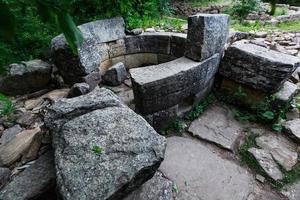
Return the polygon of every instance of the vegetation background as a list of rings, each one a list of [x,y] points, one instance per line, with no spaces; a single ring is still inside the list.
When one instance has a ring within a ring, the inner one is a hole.
[[[26,3],[26,0],[1,0],[12,5],[11,10],[16,19],[16,35],[11,39],[6,39],[0,36],[0,74],[4,72],[4,67],[11,63],[38,58],[45,59],[49,58],[49,48],[51,39],[60,33],[55,23],[44,23],[38,13],[39,11],[36,6]],[[150,27],[158,23],[162,24],[167,22],[165,17],[162,21],[162,16],[170,16],[172,13],[172,9],[170,5],[172,0],[49,0],[49,2],[68,2],[69,6],[69,12],[77,25],[85,23],[94,20],[118,16],[123,16],[126,22],[126,25],[128,29],[139,27]],[[240,18],[244,18],[250,10],[257,10],[257,2],[261,0],[231,0],[236,2],[232,8],[232,16],[237,15],[233,13],[238,13]],[[212,2],[218,2],[224,0],[174,0],[172,1],[195,2],[200,5],[206,5]],[[300,5],[300,0],[277,0],[277,3],[286,3],[294,5]],[[175,29],[182,25],[182,21],[172,19],[172,24]],[[268,1],[275,1],[273,0],[265,0]],[[177,22],[178,27],[175,26]]]

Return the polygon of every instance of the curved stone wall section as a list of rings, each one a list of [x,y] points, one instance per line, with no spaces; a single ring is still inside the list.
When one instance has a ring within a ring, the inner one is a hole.
[[[184,55],[184,48],[186,43],[186,39],[187,35],[179,33],[169,33],[166,32],[162,33],[144,33],[140,35],[136,36],[127,36],[123,39],[113,42],[116,44],[108,44],[103,48],[106,48],[107,53],[102,52],[104,55],[101,63],[100,67],[101,75],[109,68],[113,65],[119,62],[123,62],[127,69],[150,65],[158,64],[170,61],[180,57]]]
[[[196,94],[207,87],[210,81],[214,76],[217,71],[219,62],[219,54],[217,54],[201,62],[196,62],[185,57],[182,57],[170,62],[141,68],[130,69],[135,99],[136,107],[141,114],[146,115],[168,108],[180,103],[186,98]]]

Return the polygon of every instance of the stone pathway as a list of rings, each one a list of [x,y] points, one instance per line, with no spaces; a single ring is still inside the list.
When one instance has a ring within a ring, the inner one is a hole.
[[[177,199],[204,200],[214,200],[218,199],[227,200],[239,200],[246,199],[254,190],[254,179],[247,171],[234,163],[222,158],[207,148],[197,140],[179,137],[172,137],[167,139],[167,148],[164,161],[161,165],[159,170],[169,179],[175,182],[178,187]]]
[[[199,118],[193,121],[188,129],[191,135],[187,134],[182,137],[174,136],[167,138],[167,147],[164,160],[159,169],[166,178],[173,182],[173,198],[161,198],[161,199],[196,200],[266,200],[288,199],[293,200],[299,199],[299,183],[288,186],[280,193],[274,189],[266,182],[266,178],[241,165],[238,158],[236,147],[243,143],[243,139],[249,134],[259,134],[256,138],[257,147],[254,147],[248,150],[258,161],[262,167],[270,177],[276,180],[280,180],[285,176],[278,164],[279,164],[287,171],[292,170],[298,160],[297,150],[299,146],[290,139],[286,138],[284,134],[276,134],[258,125],[239,122],[233,118],[232,114],[229,108],[218,103],[209,107]],[[248,134],[244,131],[248,128]],[[166,197],[161,193],[160,197]]]

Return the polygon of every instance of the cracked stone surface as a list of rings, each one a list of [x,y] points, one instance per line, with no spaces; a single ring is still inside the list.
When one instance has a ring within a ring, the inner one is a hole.
[[[299,200],[300,198],[300,181],[296,183],[285,188],[284,188],[282,193],[287,197],[290,199],[288,200]]]
[[[235,142],[239,136],[243,128],[241,124],[235,120],[232,114],[229,109],[223,106],[219,105],[213,105],[204,112],[198,119],[194,120],[188,130],[190,132],[195,136],[200,138],[217,144],[226,149],[233,150]]]
[[[262,149],[252,148],[251,148],[247,151],[252,154],[259,163],[260,165],[264,170],[272,179],[276,180],[280,180],[283,178],[283,174],[282,173],[279,169],[277,163],[273,160],[272,155],[268,152]]]
[[[297,164],[298,158],[297,150],[297,146],[282,136],[273,134],[267,134],[269,135],[264,135],[260,137],[256,138],[256,142],[259,147],[263,148],[263,149],[271,154],[273,159],[282,166],[285,170],[290,171],[293,167],[293,166]]]
[[[180,137],[171,137],[167,139],[167,147],[164,161],[162,163],[159,169],[169,180],[174,181],[178,189],[175,199],[180,200],[215,200],[219,199],[226,200],[245,200],[254,190],[254,178],[245,170],[236,164],[220,157],[197,140]]]

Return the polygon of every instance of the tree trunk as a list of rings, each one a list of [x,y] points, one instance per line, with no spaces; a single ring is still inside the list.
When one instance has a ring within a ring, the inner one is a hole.
[[[276,0],[270,0],[271,10],[270,11],[270,15],[274,16],[273,15],[275,14],[276,10]]]

